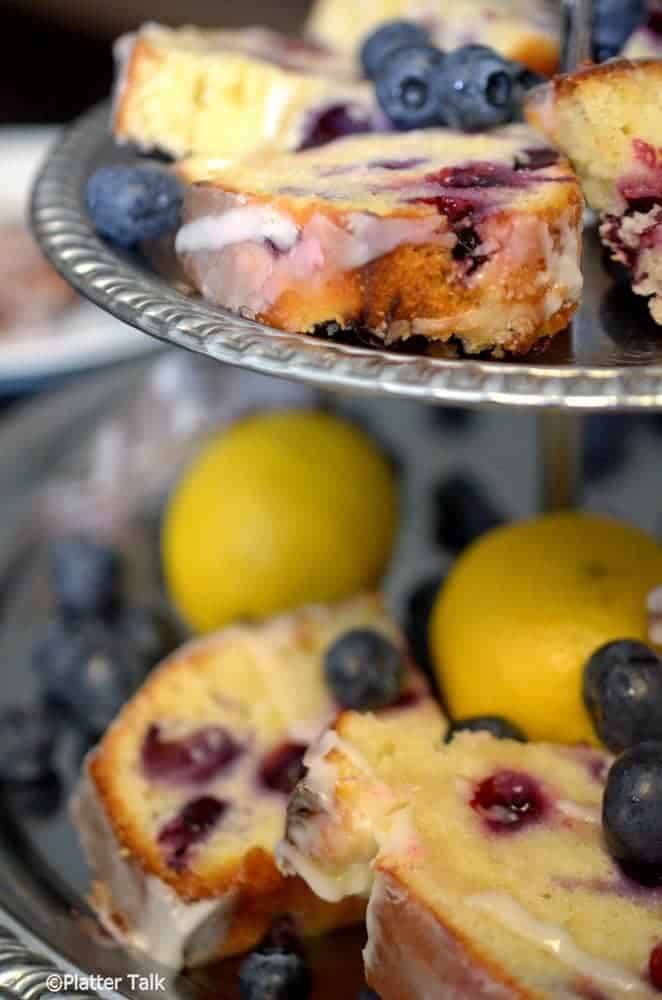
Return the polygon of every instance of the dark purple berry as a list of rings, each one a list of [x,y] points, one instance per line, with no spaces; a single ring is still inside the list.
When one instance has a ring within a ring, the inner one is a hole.
[[[493,715],[482,715],[455,721],[450,725],[445,738],[445,743],[450,743],[457,733],[466,731],[475,732],[485,732],[498,739],[513,740],[520,742],[526,742],[526,736],[520,728],[502,717]]]
[[[44,700],[62,710],[82,730],[93,735],[100,735],[117,714],[128,698],[134,693],[145,677],[145,669],[142,660],[119,633],[116,629],[99,621],[83,621],[73,627],[57,620],[50,624],[44,637],[33,649],[32,666],[38,678]]]
[[[593,7],[593,58],[598,62],[613,58],[619,54],[633,31],[644,22],[646,15],[646,0],[595,0]]]
[[[471,44],[455,50],[447,55],[441,68],[438,90],[441,112],[447,124],[452,128],[464,131],[480,131],[512,121],[517,112],[517,101],[521,96],[516,82],[520,69],[487,46]]]
[[[255,951],[242,962],[239,972],[239,990],[240,1000],[308,1000],[312,990],[312,978],[308,967],[303,957],[297,953],[266,952]]]
[[[46,706],[25,708],[11,708],[3,710],[0,714],[0,781],[11,782],[36,782],[52,773],[52,760],[60,728],[54,712]]]
[[[463,475],[455,475],[443,481],[435,491],[436,507],[436,539],[440,545],[454,554],[459,554],[466,546],[485,533],[504,523],[501,515],[476,485]]]
[[[656,990],[662,992],[662,941],[654,946],[650,953],[649,962],[649,976],[651,983]]]
[[[542,818],[546,810],[546,801],[539,784],[527,774],[505,770],[496,773],[481,782],[476,789],[470,804],[492,832],[513,832]]]
[[[229,808],[229,803],[208,795],[187,803],[181,811],[160,830],[157,841],[165,850],[167,864],[176,871],[181,871],[186,868],[192,850],[209,836],[225,815]]]
[[[386,58],[398,49],[405,45],[426,45],[428,41],[428,32],[421,24],[403,20],[385,21],[364,39],[360,53],[361,64],[366,78],[374,80],[380,68]]]
[[[431,614],[442,584],[443,578],[437,574],[419,583],[410,594],[407,601],[405,623],[405,634],[414,660],[418,667],[423,671],[435,690],[439,687],[429,648],[429,629]]]
[[[255,950],[265,954],[270,953],[292,953],[304,956],[304,948],[302,939],[294,919],[290,914],[280,914],[275,917],[268,932],[256,947]]]
[[[88,180],[85,195],[87,209],[96,230],[103,236],[122,247],[129,247],[142,241],[154,239],[179,228],[184,188],[182,183],[172,171],[160,165],[143,163],[136,165],[112,165],[100,167]]]
[[[603,827],[608,846],[615,860],[621,863],[630,877],[647,884],[659,884],[662,868],[662,839],[659,834],[662,829],[662,742],[658,740],[642,743],[625,751],[609,770],[603,801]]]
[[[303,759],[307,749],[305,744],[293,742],[285,742],[276,746],[262,759],[259,769],[259,779],[262,785],[271,791],[276,791],[286,795],[290,795],[298,782],[303,776],[305,769],[303,763]]]
[[[376,96],[382,110],[394,127],[403,130],[423,128],[444,124],[439,89],[439,79],[444,60],[443,53],[428,44],[414,44],[399,48],[393,52],[381,63],[375,81]]]
[[[373,129],[373,121],[370,112],[365,108],[358,105],[339,104],[327,108],[321,112],[313,114],[305,129],[304,137],[299,148],[304,150],[321,146],[341,137],[369,132]]]
[[[381,633],[368,629],[356,629],[345,633],[335,640],[326,651],[324,665],[326,680],[337,702],[344,708],[362,711],[370,711],[386,707],[396,702],[401,690],[404,671],[403,657],[399,649]]]
[[[662,736],[662,664],[653,650],[641,642],[633,640],[618,640],[600,647],[591,657],[585,667],[583,678],[583,697],[598,737],[615,754],[634,745]]]
[[[144,740],[141,755],[142,768],[147,778],[177,784],[204,783],[216,777],[239,757],[244,749],[241,744],[237,743],[226,729],[220,726],[205,726],[194,731],[185,737],[169,739],[162,737],[158,725],[151,725]]]
[[[116,613],[120,602],[122,579],[122,568],[119,556],[113,549],[83,537],[61,539],[53,543],[50,551],[52,583],[56,605],[60,614],[68,620],[110,618]]]
[[[146,606],[140,607],[133,606],[123,611],[119,617],[117,626],[128,644],[142,659],[146,671],[148,671],[177,648],[181,642],[182,636],[169,615],[160,609]]]

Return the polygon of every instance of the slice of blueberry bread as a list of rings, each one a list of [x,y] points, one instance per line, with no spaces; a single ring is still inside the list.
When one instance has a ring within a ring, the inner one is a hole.
[[[516,125],[469,137],[446,129],[341,139],[321,149],[248,162],[219,170],[207,161],[194,160],[181,165],[190,186],[175,246],[187,275],[206,299],[290,332],[312,332],[325,323],[363,326],[387,344],[419,334],[431,341],[458,338],[468,352],[524,353],[540,340],[566,327],[578,303],[581,286],[579,266],[582,202],[579,186],[567,161],[545,145],[533,130]]]
[[[276,869],[272,853],[283,833],[287,798],[301,772],[301,761],[307,746],[340,709],[332,687],[325,681],[325,654],[337,637],[362,628],[381,638],[398,662],[398,675],[392,675],[384,712],[400,719],[432,715],[440,732],[444,722],[423,678],[407,659],[398,630],[385,613],[378,597],[364,596],[340,605],[308,608],[257,625],[230,627],[211,637],[187,644],[162,664],[126,706],[87,761],[73,813],[92,870],[94,906],[111,934],[169,966],[193,965],[250,948],[263,935],[275,913],[291,912],[305,934],[362,919],[363,903],[354,899],[330,906],[313,895],[301,880],[285,880]]]
[[[306,758],[309,771],[292,796],[288,811],[287,836],[278,853],[283,870],[300,874],[323,899],[338,900],[360,887],[369,895],[365,958],[368,980],[383,1000],[420,1000],[437,996],[467,1000],[653,1000],[662,982],[662,896],[658,887],[648,888],[626,876],[607,849],[600,816],[604,786],[612,758],[591,748],[497,740],[485,733],[461,733],[448,745],[440,745],[433,730],[345,712]]]
[[[116,45],[117,76],[113,118],[114,135],[121,141],[130,140],[146,150],[156,148],[177,157],[185,155],[210,155],[227,161],[260,149],[288,150],[321,144],[339,135],[371,130],[379,118],[370,86],[356,78],[353,61],[333,54],[323,47],[261,28],[251,28],[235,31],[209,31],[192,28],[173,29],[149,23],[134,34],[123,37]]]
[[[382,22],[394,19],[405,19],[421,22],[429,29],[431,40],[441,48],[448,51],[465,44],[476,43],[489,45],[508,58],[521,62],[540,73],[551,74],[557,68],[559,53],[559,23],[558,8],[547,0],[411,0],[365,0],[358,5],[350,0],[316,0],[306,25],[306,35],[340,51],[356,51],[364,38]]]
[[[656,321],[662,324],[662,122],[660,114],[659,96],[662,83],[662,60],[615,60],[560,77],[532,92],[528,101],[527,116],[531,123],[543,129],[571,160],[580,178],[588,202],[601,216],[601,237],[613,256],[630,270],[634,292],[650,298],[650,310]]]

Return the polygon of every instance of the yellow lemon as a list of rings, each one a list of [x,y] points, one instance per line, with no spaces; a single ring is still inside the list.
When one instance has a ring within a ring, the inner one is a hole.
[[[187,621],[198,631],[208,631],[239,619],[257,618],[306,603],[339,599],[376,584],[388,563],[398,522],[396,489],[390,465],[368,436],[349,422],[319,411],[285,411],[252,416],[210,440],[174,491],[167,506],[162,537],[162,554],[166,583],[173,601]]]
[[[662,550],[656,541],[636,528],[604,516],[568,512],[549,515],[496,529],[478,540],[457,560],[437,600],[431,620],[430,639],[436,669],[453,717],[498,713],[520,726],[530,738],[562,742],[597,741],[581,695],[583,669],[589,656],[604,643],[619,638],[647,639],[646,597],[650,590],[662,583]]]

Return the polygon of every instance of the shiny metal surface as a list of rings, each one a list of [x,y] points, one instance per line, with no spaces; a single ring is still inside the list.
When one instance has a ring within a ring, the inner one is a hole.
[[[43,250],[65,278],[86,296],[122,320],[162,340],[224,362],[341,391],[395,396],[428,402],[588,409],[623,408],[653,408],[662,406],[662,331],[651,319],[645,303],[612,278],[606,269],[595,227],[587,230],[584,268],[586,285],[582,307],[568,332],[557,337],[544,355],[513,361],[441,359],[344,346],[308,337],[285,334],[183,295],[150,270],[142,260],[116,251],[96,236],[84,211],[83,194],[86,179],[99,163],[127,160],[132,152],[116,148],[109,137],[107,106],[89,112],[56,144],[42,170],[33,196],[32,223]]]

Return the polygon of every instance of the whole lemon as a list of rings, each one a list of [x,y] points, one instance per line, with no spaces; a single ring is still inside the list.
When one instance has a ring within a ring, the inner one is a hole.
[[[176,606],[192,627],[204,633],[235,620],[257,618],[309,602],[323,602],[339,599],[376,583],[385,570],[394,541],[397,519],[396,487],[390,465],[366,434],[350,423],[324,412],[299,410],[261,414],[242,420],[210,441],[176,487],[167,504],[162,537],[162,554],[166,585]]]
[[[647,639],[646,597],[649,591],[662,582],[662,550],[656,541],[636,528],[605,516],[567,512],[549,515],[499,528],[478,539],[456,562],[436,602],[430,624],[431,651],[451,715],[457,718],[496,713],[519,725],[530,738],[568,743],[597,740],[581,695],[583,669],[590,655],[605,642],[620,638]]]

